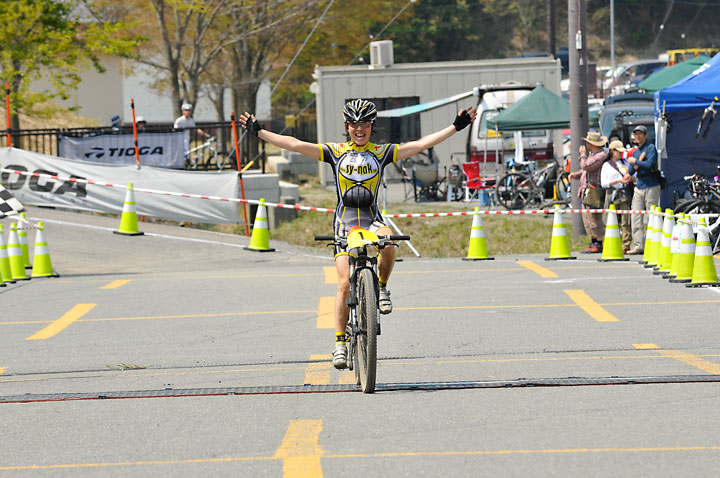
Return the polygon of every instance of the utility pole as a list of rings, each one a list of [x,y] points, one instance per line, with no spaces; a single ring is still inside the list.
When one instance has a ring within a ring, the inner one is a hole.
[[[547,51],[549,55],[554,57],[556,52],[555,18],[555,0],[546,0],[546,17],[547,39]]]
[[[582,143],[582,139],[588,131],[588,89],[587,80],[588,76],[586,36],[585,31],[585,0],[568,0],[568,33],[569,69],[570,87],[569,91],[570,101],[571,155],[571,171],[580,171],[579,160],[579,147]],[[584,232],[584,228],[581,216],[574,213],[572,219],[573,237],[577,238]],[[576,209],[580,208],[581,204],[575,193],[579,187],[579,180],[572,180],[571,188],[573,192],[572,199],[572,207]]]
[[[611,60],[611,71],[614,72],[616,64],[615,63],[615,31],[614,18],[615,14],[614,9],[614,0],[610,0],[610,26]]]

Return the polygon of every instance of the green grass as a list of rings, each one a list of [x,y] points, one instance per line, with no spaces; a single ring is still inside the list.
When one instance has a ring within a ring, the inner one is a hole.
[[[411,243],[424,258],[459,258],[467,256],[473,216],[454,216],[450,217],[401,218],[392,219],[403,233],[411,236]],[[516,216],[482,216],[487,246],[489,255],[509,255],[516,254],[549,253],[553,221],[553,216]],[[300,211],[296,220],[280,224],[270,235],[272,239],[299,245],[325,249],[325,244],[313,241],[314,235],[331,234],[332,214],[319,212]],[[301,204],[327,208],[335,208],[335,193],[318,185],[316,181],[307,180],[300,186]],[[463,204],[412,203],[399,205],[390,208],[390,213],[449,212],[463,211],[467,206]],[[567,215],[564,219],[572,251],[584,249],[589,241],[586,235],[572,241],[572,220]],[[408,247],[402,245],[398,250],[398,257],[410,257],[414,255]]]

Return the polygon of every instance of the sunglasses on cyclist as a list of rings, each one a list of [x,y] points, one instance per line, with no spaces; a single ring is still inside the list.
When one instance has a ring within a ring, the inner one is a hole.
[[[366,121],[354,122],[350,121],[346,123],[349,125],[347,126],[351,126],[354,128],[362,128],[364,129],[369,127],[373,123]]]

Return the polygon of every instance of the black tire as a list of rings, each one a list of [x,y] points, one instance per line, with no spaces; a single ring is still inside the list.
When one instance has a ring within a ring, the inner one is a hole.
[[[678,204],[678,210],[673,212],[682,212],[686,214],[720,214],[720,203],[714,201],[692,200]],[[710,243],[713,250],[713,254],[720,252],[720,243],[718,239],[720,236],[720,227],[713,229],[710,235]],[[716,217],[710,217],[707,226],[712,227],[720,218]]]
[[[496,186],[496,197],[499,203],[508,210],[523,209],[534,201],[537,195],[531,177],[523,174],[515,173],[510,173],[500,179]]]
[[[675,213],[681,213],[679,212],[685,213],[698,207],[704,201],[696,199],[690,200],[681,200],[676,203],[673,209]]]
[[[555,185],[556,191],[557,203],[570,204],[572,199],[571,194],[571,180],[569,176],[566,172],[562,172],[556,180]]]
[[[373,393],[375,389],[376,377],[377,345],[377,326],[378,304],[372,271],[368,269],[362,269],[358,275],[358,318],[359,332],[357,336],[357,347],[356,351],[358,370],[363,393]]]

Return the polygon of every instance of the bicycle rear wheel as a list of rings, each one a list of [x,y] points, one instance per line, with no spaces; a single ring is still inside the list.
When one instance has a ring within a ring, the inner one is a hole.
[[[359,330],[356,336],[357,340],[356,355],[361,388],[364,393],[373,393],[375,389],[376,377],[377,349],[377,325],[378,305],[373,275],[370,269],[362,269],[358,276],[358,314]]]
[[[533,201],[536,195],[534,186],[530,177],[524,174],[512,173],[501,178],[496,186],[496,196],[499,203],[508,210],[522,209]]]

